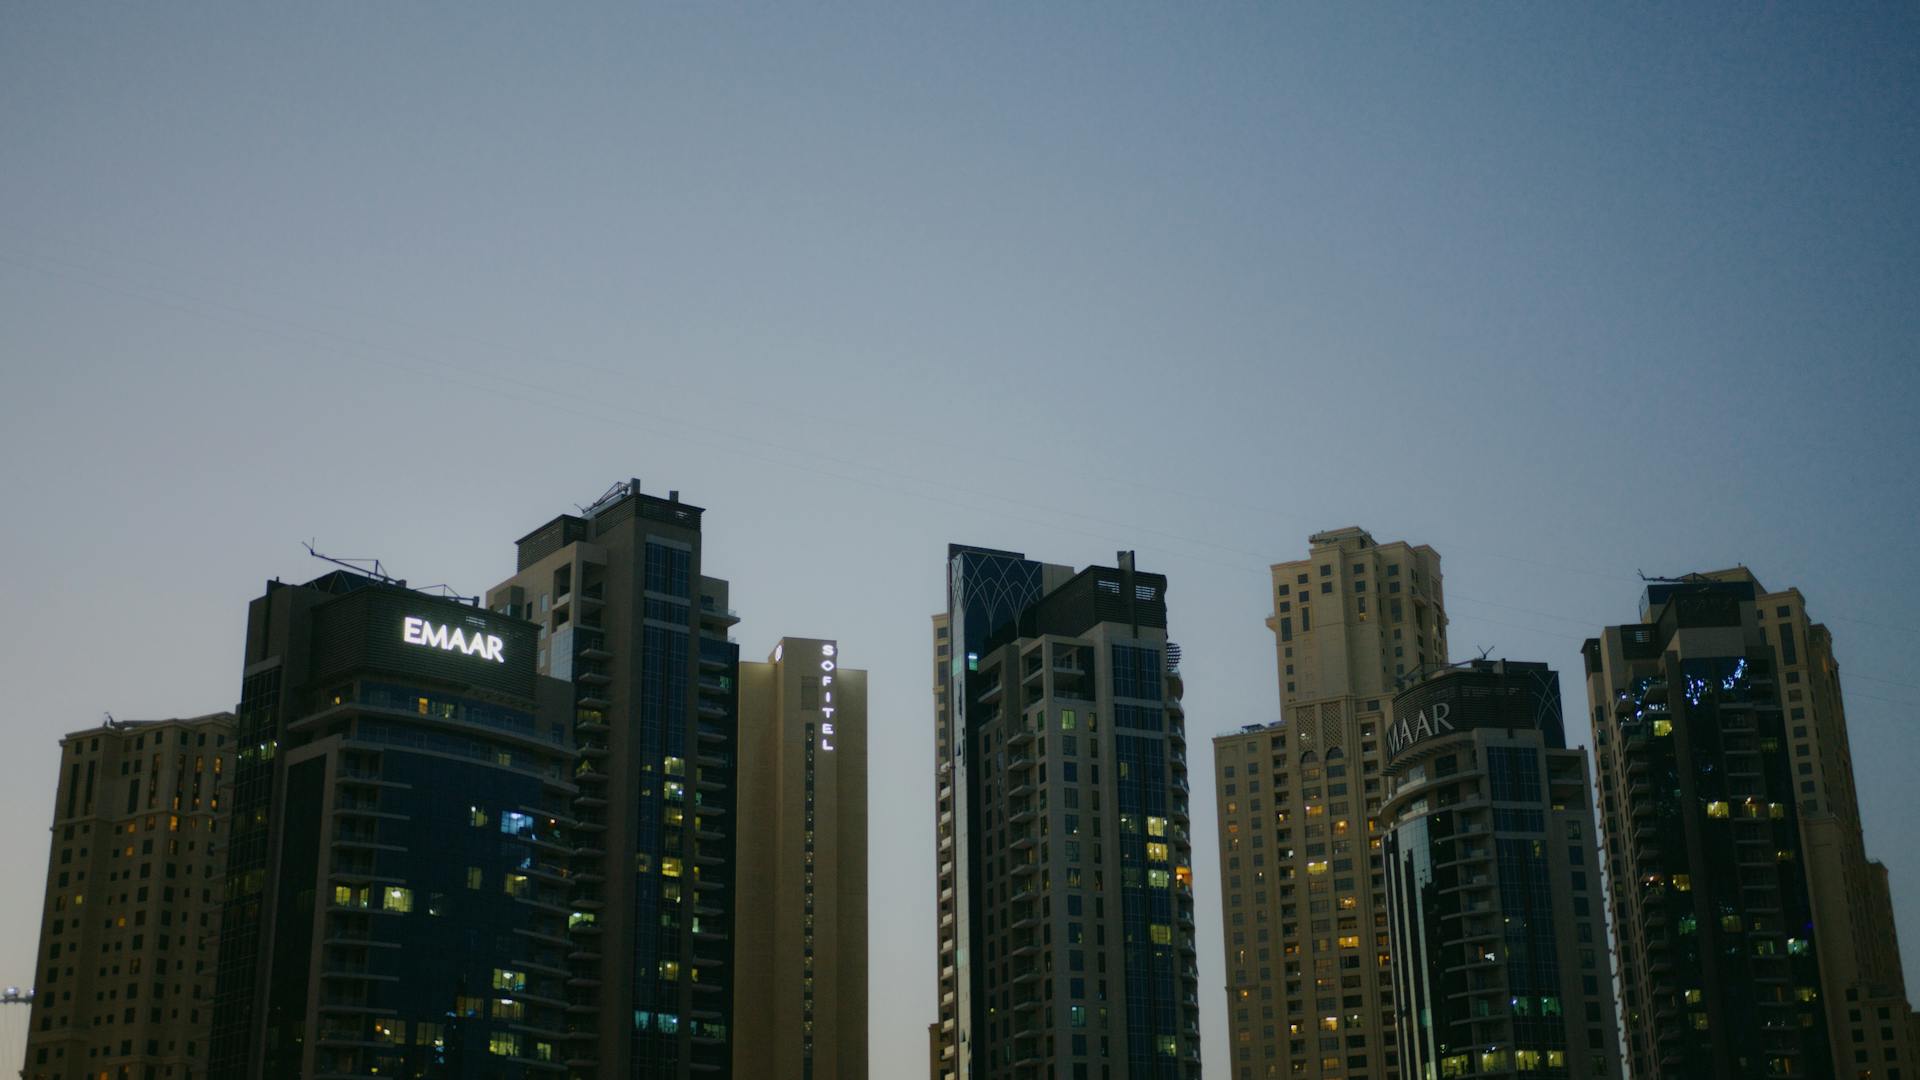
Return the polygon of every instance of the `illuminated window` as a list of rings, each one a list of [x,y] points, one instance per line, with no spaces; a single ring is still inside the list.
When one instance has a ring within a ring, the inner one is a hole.
[[[1148,836],[1164,837],[1166,833],[1167,819],[1163,817],[1150,816],[1146,818]]]
[[[1324,874],[1328,869],[1329,863],[1325,860],[1310,860],[1307,865],[1307,872],[1311,875],[1315,875]]]
[[[1691,882],[1689,874],[1675,874],[1672,878],[1672,886],[1677,891],[1686,892],[1691,890]]]
[[[664,759],[663,772],[669,776],[685,776],[685,763],[683,758],[676,756],[669,756]]]
[[[470,806],[469,823],[474,827],[486,827],[489,823],[489,814],[485,809],[477,806]]]
[[[497,1056],[518,1057],[521,1052],[521,1038],[518,1034],[508,1033],[494,1033],[489,1036],[489,1053]]]
[[[492,987],[497,990],[524,991],[526,984],[526,976],[524,972],[495,968],[492,974]]]
[[[1707,803],[1707,815],[1711,818],[1726,818],[1730,815],[1727,802],[1715,800]]]
[[[504,890],[507,895],[518,897],[526,894],[529,889],[529,878],[525,874],[509,873],[504,876]]]
[[[1320,1022],[1320,1026],[1321,1030],[1331,1032],[1338,1031],[1340,1023],[1339,1017],[1330,1015],[1322,1018]]]
[[[1672,729],[1672,723],[1670,719],[1662,718],[1658,718],[1653,721],[1652,726],[1652,732],[1654,736],[1659,737],[1670,736]]]
[[[384,889],[383,900],[383,910],[390,911],[408,913],[413,910],[413,896],[410,889],[397,886],[389,886]]]
[[[1169,924],[1150,924],[1150,938],[1154,944],[1165,945],[1171,944],[1171,928]]]
[[[682,870],[682,862],[678,857],[663,856],[660,861],[660,872],[662,876],[676,878],[681,876]]]

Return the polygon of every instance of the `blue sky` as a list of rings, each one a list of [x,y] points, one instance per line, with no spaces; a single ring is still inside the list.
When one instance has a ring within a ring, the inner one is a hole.
[[[30,982],[58,735],[99,721],[229,708],[236,696],[245,602],[270,578],[316,574],[299,541],[476,593],[511,572],[513,538],[630,475],[708,508],[708,570],[732,580],[743,652],[759,656],[782,634],[834,637],[872,679],[874,1075],[911,1075],[935,1010],[927,615],[941,606],[944,544],[967,541],[1083,566],[1126,548],[1166,575],[1195,739],[1277,714],[1263,566],[1302,555],[1309,532],[1353,523],[1441,550],[1457,649],[1576,666],[1579,639],[1636,614],[1638,570],[1668,574],[1745,562],[1773,589],[1797,584],[1836,633],[1871,851],[1888,858],[1911,957],[1920,938],[1920,861],[1904,851],[1920,698],[1914,411],[1920,338],[1920,17],[1912,7],[1217,6],[851,5],[486,7],[13,6],[0,22],[0,560],[20,570],[0,647],[14,730],[0,791],[17,824],[0,850],[21,872],[0,885],[0,982]],[[1225,1021],[1210,809],[1195,818],[1207,1059],[1223,1064]]]

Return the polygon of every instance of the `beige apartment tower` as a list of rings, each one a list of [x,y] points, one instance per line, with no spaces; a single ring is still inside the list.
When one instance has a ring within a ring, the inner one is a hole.
[[[1809,620],[1804,597],[1796,587],[1769,593],[1745,567],[1702,575],[1713,580],[1751,583],[1756,594],[1755,607],[1762,635],[1774,646],[1784,724],[1790,746],[1802,836],[1835,1076],[1888,1080],[1915,1077],[1920,1050],[1915,1044],[1885,866],[1866,856],[1837,661],[1828,627]]]
[[[1214,738],[1231,1063],[1232,1080],[1396,1080],[1400,1076],[1381,846],[1382,770],[1396,684],[1448,661],[1440,556],[1429,546],[1377,542],[1362,528],[1346,528],[1313,535],[1308,558],[1272,566],[1272,615],[1282,719]]]
[[[868,876],[866,671],[844,668],[835,640],[782,638],[767,662],[739,664],[739,817],[736,878],[741,888],[736,917],[736,986],[733,1076],[758,1080],[864,1080],[868,1073]]]
[[[23,1077],[36,1080],[107,1076],[186,1080],[205,1076],[221,912],[224,830],[234,719],[229,713],[186,719],[108,724],[63,738],[33,1004]]]

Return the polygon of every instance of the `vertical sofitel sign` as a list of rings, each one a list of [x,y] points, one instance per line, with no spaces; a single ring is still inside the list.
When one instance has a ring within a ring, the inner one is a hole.
[[[834,716],[836,710],[833,691],[837,666],[837,646],[833,643],[822,643],[820,660],[822,700],[821,749],[829,752],[834,750],[833,739],[835,735]]]

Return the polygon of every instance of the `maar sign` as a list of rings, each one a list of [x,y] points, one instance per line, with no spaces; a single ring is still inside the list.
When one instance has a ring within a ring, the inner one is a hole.
[[[1418,741],[1456,730],[1450,719],[1451,706],[1444,702],[1436,702],[1419,711],[1413,718],[1401,717],[1388,731],[1389,756],[1397,755]]]

